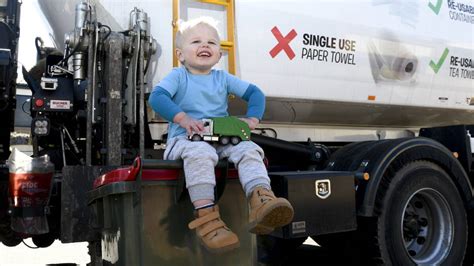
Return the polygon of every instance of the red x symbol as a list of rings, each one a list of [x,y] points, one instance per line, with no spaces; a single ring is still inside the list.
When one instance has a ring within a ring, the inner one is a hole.
[[[271,31],[279,43],[269,52],[273,59],[281,50],[284,50],[287,55],[291,61],[295,56],[295,54],[289,45],[289,42],[293,40],[297,35],[296,31],[293,28],[284,38],[278,28],[275,26]]]

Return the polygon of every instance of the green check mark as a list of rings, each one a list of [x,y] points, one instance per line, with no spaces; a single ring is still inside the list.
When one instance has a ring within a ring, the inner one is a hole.
[[[442,0],[436,0],[436,5],[434,5],[430,2],[429,1],[429,5],[428,5],[436,15],[438,15],[442,5]]]
[[[432,68],[435,73],[438,73],[439,70],[443,64],[449,52],[449,49],[447,48],[446,47],[441,57],[438,61],[438,63],[435,63],[432,59],[429,64],[431,68]]]

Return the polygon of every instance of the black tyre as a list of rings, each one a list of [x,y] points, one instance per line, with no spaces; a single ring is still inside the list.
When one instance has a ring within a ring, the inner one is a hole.
[[[241,139],[239,137],[233,136],[230,140],[231,144],[236,145],[240,143]]]
[[[226,145],[230,143],[230,138],[225,136],[224,137],[220,137],[219,139],[219,143],[222,145]]]
[[[375,238],[382,264],[405,265],[460,265],[463,260],[467,244],[467,217],[463,202],[455,185],[446,172],[435,164],[424,161],[418,161],[406,165],[395,173],[383,195],[379,195],[381,200],[376,208],[379,213]]]
[[[55,240],[55,236],[51,233],[47,233],[49,234],[36,235],[32,237],[32,241],[37,247],[44,248],[49,247]]]
[[[23,240],[20,236],[11,229],[10,224],[10,220],[7,216],[4,220],[0,220],[0,243],[3,243],[5,246],[12,247],[19,245]]]
[[[11,238],[5,238],[1,239],[1,243],[8,247],[14,247],[20,244],[23,240],[23,239],[18,237],[15,237]]]
[[[194,134],[191,138],[192,141],[201,141],[202,139],[202,137],[200,135],[196,134]]]

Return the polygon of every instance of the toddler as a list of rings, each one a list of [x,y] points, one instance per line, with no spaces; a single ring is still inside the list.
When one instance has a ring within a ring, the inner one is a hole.
[[[265,97],[259,88],[224,71],[211,69],[221,58],[220,40],[215,21],[210,18],[203,17],[180,23],[176,39],[176,54],[182,67],[176,68],[159,82],[150,95],[149,102],[155,111],[169,121],[167,148],[164,154],[164,159],[182,159],[185,175],[186,186],[195,209],[195,220],[189,223],[189,228],[194,229],[204,246],[211,252],[221,252],[233,249],[239,246],[238,237],[225,224],[220,218],[218,206],[214,202],[215,179],[214,168],[220,158],[226,158],[238,168],[239,178],[250,204],[249,231],[258,234],[268,234],[276,228],[290,223],[293,218],[293,208],[285,198],[276,198],[271,190],[270,181],[263,161],[264,151],[252,141],[243,141],[236,145],[229,144],[225,145],[210,144],[203,141],[190,141],[187,136],[195,132],[203,132],[204,126],[200,119],[227,116],[228,94],[234,94],[248,102],[246,118],[240,118],[247,123],[252,130],[256,127],[263,115],[265,106]]]

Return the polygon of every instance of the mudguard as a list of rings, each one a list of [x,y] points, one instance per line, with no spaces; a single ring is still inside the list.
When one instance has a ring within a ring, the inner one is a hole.
[[[466,172],[459,161],[454,157],[453,153],[440,143],[432,139],[421,137],[414,138],[406,138],[391,140],[371,141],[355,143],[350,144],[340,149],[330,157],[326,170],[337,171],[355,171],[356,173],[367,173],[371,176],[368,181],[363,180],[359,180],[357,186],[356,200],[357,212],[359,216],[373,216],[376,198],[379,187],[384,176],[390,168],[403,166],[407,163],[418,160],[424,160],[433,162],[440,166],[451,176],[457,187],[466,205],[470,208],[473,206],[473,190],[470,181]]]

